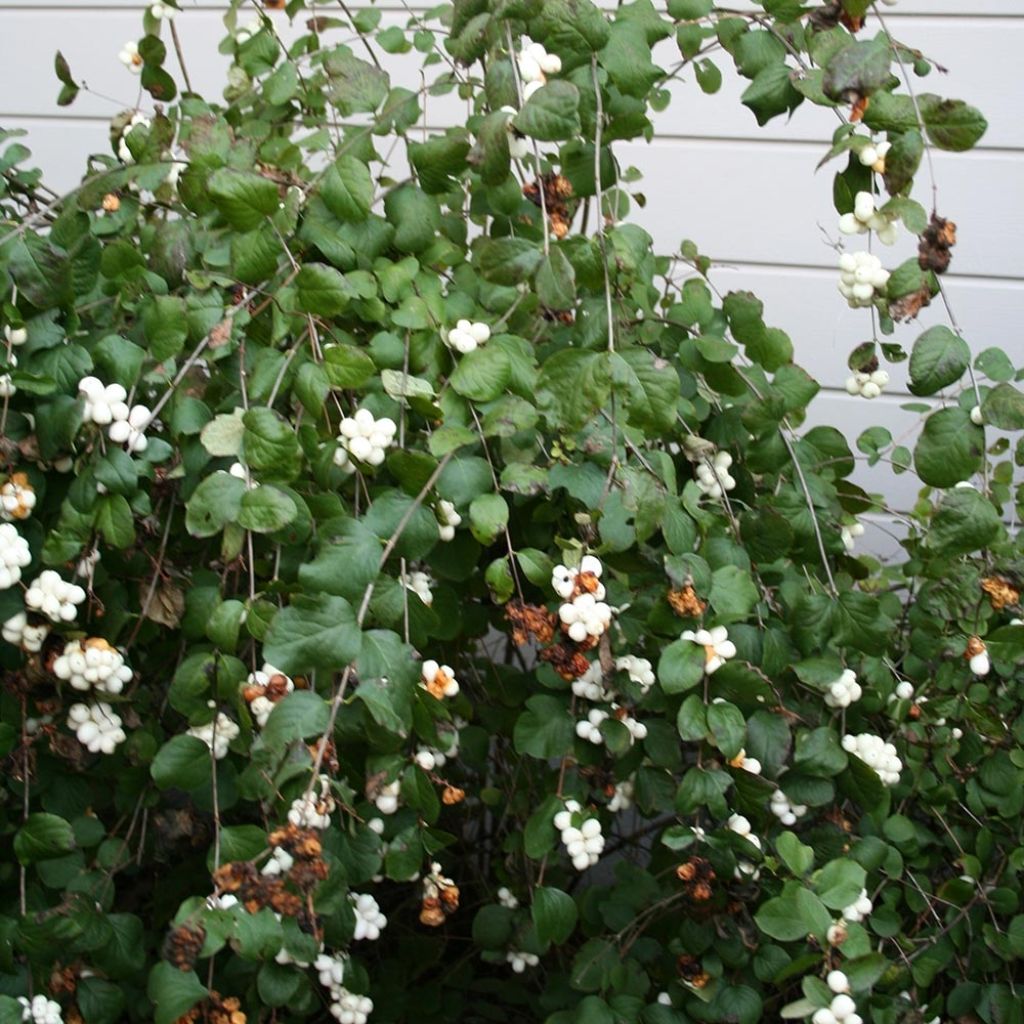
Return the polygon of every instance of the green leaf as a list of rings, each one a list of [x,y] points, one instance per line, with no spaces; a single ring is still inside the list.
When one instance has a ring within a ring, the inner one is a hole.
[[[970,364],[971,353],[967,343],[946,326],[937,325],[923,332],[914,343],[909,364],[911,392],[916,395],[930,395],[959,380]]]
[[[151,775],[159,788],[164,789],[172,787],[184,790],[192,790],[202,785],[211,778],[210,750],[203,741],[194,736],[183,734],[171,738],[158,751],[150,767]]]
[[[1001,529],[1001,518],[991,502],[975,489],[953,489],[943,496],[942,502],[932,521],[931,527],[927,534],[927,546],[941,557],[953,557],[982,549],[996,539]]]
[[[493,345],[487,345],[479,348],[461,357],[450,379],[451,386],[458,394],[477,402],[491,401],[503,394],[510,383],[512,370],[510,359],[504,350]]]
[[[1017,430],[1024,429],[1024,394],[1010,384],[1003,381],[987,393],[982,401],[982,413],[984,421],[1001,430]]]
[[[289,606],[279,611],[275,616],[264,644],[263,658],[290,676],[318,669],[327,672],[340,671],[358,656],[361,644],[360,635],[351,606],[343,597],[324,595],[313,596],[296,595]]]
[[[295,278],[295,285],[298,307],[301,311],[325,317],[333,317],[345,309],[349,302],[349,292],[342,274],[337,270],[325,264],[317,263],[305,263]]]
[[[746,737],[746,726],[743,714],[735,705],[727,702],[714,702],[707,707],[707,723],[712,736],[712,740],[726,758],[731,759],[737,756],[744,745]]]
[[[853,646],[869,654],[880,655],[885,652],[895,629],[894,621],[884,612],[878,597],[857,591],[842,592],[834,609],[835,640],[840,644]]]
[[[193,537],[208,537],[216,535],[228,524],[236,520],[240,509],[242,496],[245,492],[245,482],[225,472],[217,472],[201,481],[186,505],[186,529]]]
[[[620,18],[612,23],[609,40],[599,55],[600,64],[604,67],[615,87],[627,96],[645,97],[652,85],[662,77],[664,71],[651,61],[651,49],[644,26],[633,20]]]
[[[726,565],[714,571],[708,601],[720,618],[726,621],[746,618],[758,602],[759,595],[749,573],[734,565]]]
[[[832,916],[818,897],[803,887],[798,886],[787,890],[784,895],[765,901],[755,915],[755,921],[763,933],[781,941],[800,941],[810,935],[823,936],[832,922]]]
[[[823,726],[813,730],[799,733],[797,737],[794,756],[794,766],[806,773],[822,777],[830,777],[838,774],[847,766],[847,757],[840,744],[836,733],[829,727]]]
[[[258,533],[271,533],[281,529],[293,521],[298,513],[297,505],[289,495],[277,488],[269,485],[261,485],[243,494],[236,522],[243,528]]]
[[[180,353],[188,334],[188,323],[184,299],[167,296],[158,296],[143,307],[142,318],[143,328],[151,355],[159,362],[174,357]]]
[[[696,686],[703,678],[705,670],[705,652],[702,646],[688,640],[677,640],[664,648],[657,667],[657,677],[662,689],[669,694],[673,694],[683,692]]]
[[[160,961],[150,971],[146,993],[154,1006],[154,1024],[172,1024],[208,995],[208,990],[199,980],[195,971],[182,971],[165,961]]]
[[[516,751],[542,760],[564,755],[573,744],[574,726],[562,702],[548,695],[537,695],[527,700],[525,710],[517,717],[514,729],[514,743]]]
[[[553,79],[531,95],[514,120],[515,128],[523,134],[539,141],[565,141],[579,134],[581,127],[579,114],[580,94],[575,85],[561,79]]]
[[[371,358],[365,351],[350,345],[335,344],[325,348],[323,368],[332,387],[343,389],[359,389],[376,375],[376,368]]]
[[[972,476],[980,468],[984,451],[984,431],[970,421],[968,411],[958,408],[946,408],[935,411],[928,416],[914,450],[914,465],[923,483],[936,487],[950,487]]]
[[[387,193],[384,200],[385,213],[389,223],[395,226],[394,245],[399,251],[405,253],[418,253],[427,248],[434,240],[436,231],[441,225],[440,211],[436,199],[428,195],[421,189],[412,185],[403,185]]]
[[[328,53],[324,62],[324,67],[330,82],[330,100],[344,116],[359,112],[368,113],[375,111],[388,96],[389,80],[387,73],[366,61],[355,57],[347,46],[341,45]]]
[[[550,942],[560,945],[568,940],[576,925],[578,914],[575,902],[567,893],[552,887],[538,887],[534,892],[531,914],[537,934],[538,941],[543,944]]]
[[[483,240],[474,248],[475,258],[481,275],[487,280],[499,285],[514,285],[529,278],[538,268],[543,259],[543,252],[536,243],[522,238],[497,238]]]
[[[329,705],[320,695],[311,690],[294,690],[275,705],[261,733],[264,744],[273,749],[280,749],[295,741],[322,734],[328,726],[330,711]],[[281,667],[278,662],[274,662],[276,666]]]
[[[250,408],[243,416],[243,427],[242,460],[249,468],[258,472],[262,480],[268,479],[286,483],[297,476],[301,468],[301,461],[299,445],[293,429],[279,414],[267,407]]]
[[[684,20],[695,20],[703,17],[709,13],[713,6],[713,0],[668,0],[667,8],[670,16],[675,19]]]
[[[814,864],[814,852],[812,848],[803,844],[792,832],[782,832],[775,840],[776,849],[785,864],[794,875],[801,876],[805,875]]]
[[[63,818],[52,813],[31,813],[15,834],[13,844],[15,855],[20,864],[25,865],[62,856],[74,850],[76,846],[74,832],[70,823]]]
[[[120,494],[107,494],[100,497],[97,502],[95,517],[95,524],[107,544],[115,548],[127,548],[135,542],[134,520],[131,509],[126,498]]]
[[[829,862],[816,874],[813,880],[819,897],[826,906],[834,910],[840,910],[854,903],[865,887],[866,873],[863,867],[851,860],[841,858]]]
[[[477,132],[477,143],[467,159],[478,169],[484,185],[493,186],[502,184],[508,177],[511,165],[508,122],[509,116],[507,112],[499,110],[491,113],[482,121]]]
[[[576,294],[575,270],[562,249],[554,245],[547,256],[543,258],[535,279],[535,286],[538,298],[542,305],[552,310],[562,310],[571,308],[575,304]]]
[[[266,218],[277,212],[280,200],[276,183],[258,174],[229,168],[220,168],[211,175],[207,184],[207,193],[215,206],[233,228],[243,231],[251,231],[260,226]]]
[[[232,413],[217,415],[204,426],[200,433],[200,441],[209,454],[216,457],[236,457],[241,450],[244,428],[241,410]]]
[[[505,528],[509,519],[509,508],[504,498],[498,494],[484,494],[473,499],[469,511],[471,532],[478,542],[486,546],[490,545]]]
[[[765,67],[758,73],[742,95],[741,102],[753,112],[759,125],[764,125],[774,117],[792,110],[802,101],[803,97],[794,88],[790,79],[790,70],[785,63],[779,62]]]
[[[845,100],[862,96],[870,96],[887,83],[890,77],[891,54],[889,41],[883,33],[879,33],[873,40],[853,40],[830,58],[827,63],[822,84],[823,92],[833,100]]]
[[[362,222],[368,217],[372,207],[374,187],[369,168],[355,156],[344,154],[338,158],[325,175],[320,187],[320,194],[326,206],[335,217],[344,222]]]
[[[978,143],[987,130],[988,124],[981,112],[961,100],[942,99],[932,94],[925,94],[919,97],[919,104],[929,139],[939,149],[959,152],[971,149]]]

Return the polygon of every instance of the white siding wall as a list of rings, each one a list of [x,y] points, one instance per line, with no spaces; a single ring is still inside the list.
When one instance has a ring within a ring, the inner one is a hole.
[[[789,123],[779,120],[762,130],[738,99],[744,83],[728,73],[728,58],[722,59],[727,81],[719,95],[706,98],[691,80],[676,84],[672,105],[658,117],[658,138],[652,143],[618,144],[619,159],[642,169],[648,206],[635,215],[651,231],[660,251],[672,251],[685,236],[723,266],[716,272],[719,289],[751,288],[765,300],[767,320],[792,334],[799,359],[828,389],[813,411],[815,420],[841,423],[851,434],[882,418],[896,434],[913,426],[916,416],[899,408],[906,399],[904,368],[897,368],[890,393],[871,406],[842,391],[848,349],[871,334],[866,312],[847,309],[835,290],[834,256],[821,229],[835,235],[836,216],[830,205],[832,167],[813,173],[836,124],[834,114],[804,104]],[[991,124],[980,148],[966,155],[936,154],[940,213],[957,221],[961,232],[946,288],[961,325],[975,350],[999,343],[1024,361],[1024,263],[1018,255],[1024,230],[1024,124],[1019,112],[1024,95],[1012,72],[1024,44],[1024,0],[905,0],[887,15],[891,31],[950,70],[917,83],[918,88],[966,99],[982,108]],[[105,124],[113,114],[135,104],[135,84],[115,56],[123,41],[138,37],[142,4],[128,0],[0,0],[0,126],[27,128],[29,145],[57,188],[75,183],[88,152],[105,149]],[[225,4],[209,0],[184,0],[177,23],[195,87],[209,95],[218,95],[224,59],[216,51]],[[66,112],[56,109],[52,57],[60,47],[77,77],[91,86]],[[436,125],[462,120],[462,106],[452,97],[432,99],[428,119]],[[377,4],[384,13],[382,24],[404,23],[408,16],[400,0]],[[914,252],[911,238],[884,256],[891,265]],[[414,53],[395,77],[417,85]],[[887,491],[894,503],[905,505],[913,491],[888,484]],[[896,338],[908,348],[921,326],[898,327]],[[921,325],[942,321],[941,311],[936,306],[922,314]],[[877,490],[883,481],[864,473],[860,481]],[[926,182],[919,199],[931,206]]]

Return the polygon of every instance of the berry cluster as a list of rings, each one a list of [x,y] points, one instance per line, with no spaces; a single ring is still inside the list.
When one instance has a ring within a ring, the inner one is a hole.
[[[877,292],[881,292],[887,285],[890,275],[888,271],[884,270],[878,257],[868,252],[842,253],[839,259],[840,279],[838,286],[840,293],[846,298],[850,308],[865,308],[871,305]]]
[[[126,401],[128,392],[119,384],[104,385],[97,377],[89,376],[81,379],[78,386],[79,393],[84,400],[83,422],[90,423],[108,427],[108,436],[113,443],[126,445],[130,452],[143,452],[149,445],[144,433],[152,419],[152,413],[146,405],[137,404],[129,408]]]
[[[705,672],[710,675],[719,669],[728,660],[736,656],[737,650],[734,643],[728,639],[728,632],[726,626],[717,626],[710,629],[701,629],[696,631],[686,630],[681,634],[680,639],[689,641],[704,647],[705,653]]]
[[[380,938],[381,931],[387,926],[387,918],[381,911],[379,905],[373,896],[367,893],[362,894],[350,893],[349,898],[352,904],[355,916],[355,928],[353,936],[355,940],[367,940],[374,941]]]
[[[294,689],[294,681],[269,663],[264,663],[261,670],[250,673],[242,690],[243,697],[249,704],[250,713],[260,728],[265,726],[275,705]]]
[[[556,813],[552,822],[561,835],[561,840],[569,855],[576,870],[583,871],[597,863],[606,842],[602,833],[600,820],[595,817],[582,817],[581,806],[576,800],[566,800],[565,809]],[[578,827],[573,822],[580,818]]]
[[[647,727],[628,714],[627,710],[613,703],[610,712],[599,709],[593,709],[589,711],[587,717],[577,722],[575,731],[577,736],[595,745],[600,745],[605,741],[599,726],[606,720],[611,719],[621,722],[629,732],[630,738],[630,747],[637,740],[643,740],[647,734]]]
[[[798,819],[806,815],[808,809],[807,805],[792,804],[784,792],[780,789],[775,789],[771,795],[769,807],[771,811],[784,826],[793,826]]]
[[[845,388],[848,393],[854,396],[860,396],[870,400],[878,397],[891,380],[888,372],[882,369],[877,369],[872,371],[856,371],[847,378]],[[853,532],[855,527],[843,528],[849,533],[850,542],[846,549],[851,551],[853,538],[859,534]],[[863,534],[863,526],[856,524],[860,529],[860,534]],[[843,545],[847,544],[845,533]]]
[[[696,481],[703,494],[715,499],[720,499],[725,492],[732,491],[736,485],[735,479],[730,475],[729,470],[734,462],[732,456],[729,452],[720,451],[710,458],[705,459],[696,465]]]
[[[842,738],[843,749],[856,755],[877,773],[884,784],[890,786],[898,785],[902,768],[902,763],[898,756],[894,745],[885,741],[880,737],[866,732],[856,735],[847,734]]]
[[[373,801],[377,809],[381,814],[390,816],[398,810],[400,803],[399,798],[401,783],[397,780],[382,787]],[[380,829],[383,830],[383,822]]]
[[[29,625],[26,612],[19,612],[3,623],[2,630],[2,636],[4,640],[30,653],[39,652],[50,630],[50,626],[46,624],[36,625]]]
[[[853,552],[855,547],[856,539],[864,535],[865,529],[864,525],[858,522],[842,526],[840,534],[842,544],[846,552],[849,554]],[[863,393],[858,383],[858,393]]]
[[[319,794],[314,789],[293,800],[287,815],[289,823],[298,828],[316,829],[321,830],[329,827],[331,814],[336,810],[336,803],[330,789],[330,778],[325,775],[319,775]]]
[[[561,59],[556,55],[548,52],[542,44],[533,42],[529,37],[524,36],[521,41],[521,48],[516,58],[519,74],[523,84],[523,97],[524,103],[538,89],[546,83],[548,76],[560,73],[562,66]]]
[[[239,725],[222,712],[218,712],[215,719],[209,723],[189,728],[187,734],[201,740],[212,752],[216,760],[222,759],[227,755],[230,743],[239,735],[240,730]]]
[[[627,673],[631,681],[641,687],[642,695],[646,695],[655,682],[656,678],[652,663],[647,659],[631,655],[626,655],[616,658],[616,669]]]
[[[442,329],[441,334],[442,341],[451,349],[461,354],[467,354],[476,350],[478,346],[485,344],[491,337],[490,327],[484,322],[474,322],[467,319],[460,319],[450,331]]]
[[[985,676],[991,671],[991,662],[986,646],[979,636],[971,636],[968,641],[965,654],[971,671],[974,675],[981,677]]]
[[[94,690],[108,694],[120,694],[125,684],[132,679],[132,669],[125,663],[123,655],[103,638],[94,637],[84,640],[74,640],[67,643],[62,654],[54,661],[53,672],[61,679],[68,681],[73,688],[82,691]]]
[[[423,662],[421,670],[421,686],[437,699],[452,698],[459,693],[460,687],[455,677],[453,669],[447,665],[440,665],[437,661],[430,659]]]
[[[876,209],[875,198],[870,192],[862,191],[855,194],[854,211],[842,215],[839,222],[839,229],[843,234],[854,235],[874,230],[880,242],[886,245],[895,244],[897,237],[897,224]]]
[[[841,676],[829,685],[824,698],[825,704],[831,708],[846,708],[860,699],[863,693],[862,688],[857,681],[856,673],[852,670],[847,669],[842,672]]]
[[[434,512],[439,525],[439,533],[441,542],[451,542],[454,538],[456,528],[462,523],[462,516],[457,512],[454,503],[440,498]]]
[[[69,622],[74,620],[77,614],[77,607],[86,600],[86,592],[82,587],[64,581],[55,570],[44,570],[36,579],[31,582],[24,596],[25,604],[30,610],[38,612],[54,622]],[[0,532],[5,528],[0,525]]]
[[[762,843],[759,837],[753,832],[751,822],[744,816],[734,813],[727,820],[727,826],[729,830],[740,836],[758,850],[762,850]],[[747,878],[756,882],[760,875],[759,869],[750,861],[743,859],[739,859],[733,875],[740,880]]]
[[[531,967],[537,966],[539,962],[539,957],[535,954],[527,952],[515,950],[509,950],[506,954],[506,960],[510,965],[515,973],[520,974],[524,972],[528,966]]]
[[[67,723],[68,728],[74,731],[80,743],[93,753],[112,754],[118,745],[127,739],[122,720],[112,709],[111,705],[105,702],[97,702],[92,704],[76,703],[69,708]]]
[[[49,999],[44,995],[37,995],[30,1000],[26,997],[18,997],[18,1001],[23,1008],[22,1021],[34,1024],[62,1024],[63,1021],[60,1004],[55,1001]]]
[[[891,143],[887,141],[876,143],[870,143],[862,147],[858,154],[858,159],[861,165],[871,168],[875,173],[884,174],[886,170],[886,156],[891,148]]]
[[[593,637],[600,637],[611,623],[612,610],[604,600],[606,593],[604,585],[599,581],[604,568],[599,559],[591,555],[585,555],[581,560],[579,569],[575,570],[559,564],[552,571],[552,587],[557,595],[565,600],[558,610],[559,619],[569,637],[577,643],[582,643]]]
[[[338,446],[334,454],[334,463],[347,473],[353,473],[357,467],[355,462],[374,467],[381,465],[384,461],[387,449],[393,445],[397,426],[389,416],[376,419],[369,410],[361,408],[352,417],[344,417],[339,425]]]
[[[400,581],[404,587],[414,593],[426,607],[430,607],[433,602],[433,595],[430,585],[431,581],[429,576],[423,571],[415,570],[400,576]]]
[[[0,488],[0,518],[7,521],[28,519],[36,504],[36,495],[25,473],[14,473]]]
[[[0,590],[8,589],[18,583],[21,578],[21,570],[32,562],[31,555],[28,543],[18,532],[14,526],[8,523],[2,523],[0,527]]]

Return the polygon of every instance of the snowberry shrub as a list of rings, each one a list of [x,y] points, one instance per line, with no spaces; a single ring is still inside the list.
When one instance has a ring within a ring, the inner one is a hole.
[[[747,14],[703,0],[636,1],[606,11],[585,0],[462,0],[382,26],[378,11],[312,3],[229,4],[221,50],[231,63],[222,97],[193,93],[177,28],[195,12],[165,0],[145,10],[141,37],[122,46],[126,94],[140,82],[145,102],[120,114],[78,189],[55,199],[8,136],[0,160],[0,322],[2,722],[0,1017],[3,1021],[438,1022],[497,1020],[558,1023],[1021,1021],[1024,627],[1021,623],[1020,373],[990,338],[975,357],[951,316],[956,294],[943,283],[957,226],[910,197],[928,149],[969,150],[986,128],[976,109],[924,90],[931,63],[866,0],[774,0]],[[835,111],[837,292],[872,339],[850,355],[851,393],[875,398],[907,350],[920,430],[906,446],[880,425],[851,442],[834,426],[803,426],[818,384],[794,362],[794,346],[752,293],[717,293],[714,268],[691,241],[663,255],[627,216],[629,184],[615,144],[652,135],[674,79],[714,92],[728,61],[749,81],[742,100],[761,124],[810,103]],[[893,519],[903,555],[881,565],[863,526],[890,511],[853,479],[856,462],[920,478],[918,502]],[[893,267],[874,243],[911,233],[919,255]],[[447,131],[425,129],[445,94],[466,114]],[[914,329],[915,314],[934,300],[954,325]],[[62,105],[84,87],[58,54]],[[421,53],[422,89],[391,82]]]

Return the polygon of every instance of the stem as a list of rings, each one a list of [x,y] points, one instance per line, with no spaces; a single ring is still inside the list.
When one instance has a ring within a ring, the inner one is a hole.
[[[174,20],[170,19],[170,30],[177,58],[182,74],[187,91],[190,93],[194,92],[190,79],[185,62],[178,32]]]
[[[594,87],[596,104],[595,150],[594,163],[596,203],[596,215],[600,248],[602,253],[602,264],[605,292],[608,339],[608,351],[612,353],[615,349],[613,312],[605,230],[605,223],[603,209],[603,192],[601,184],[601,141],[603,122],[603,108],[600,85],[598,80],[596,55],[593,55],[591,61],[592,79]]]

